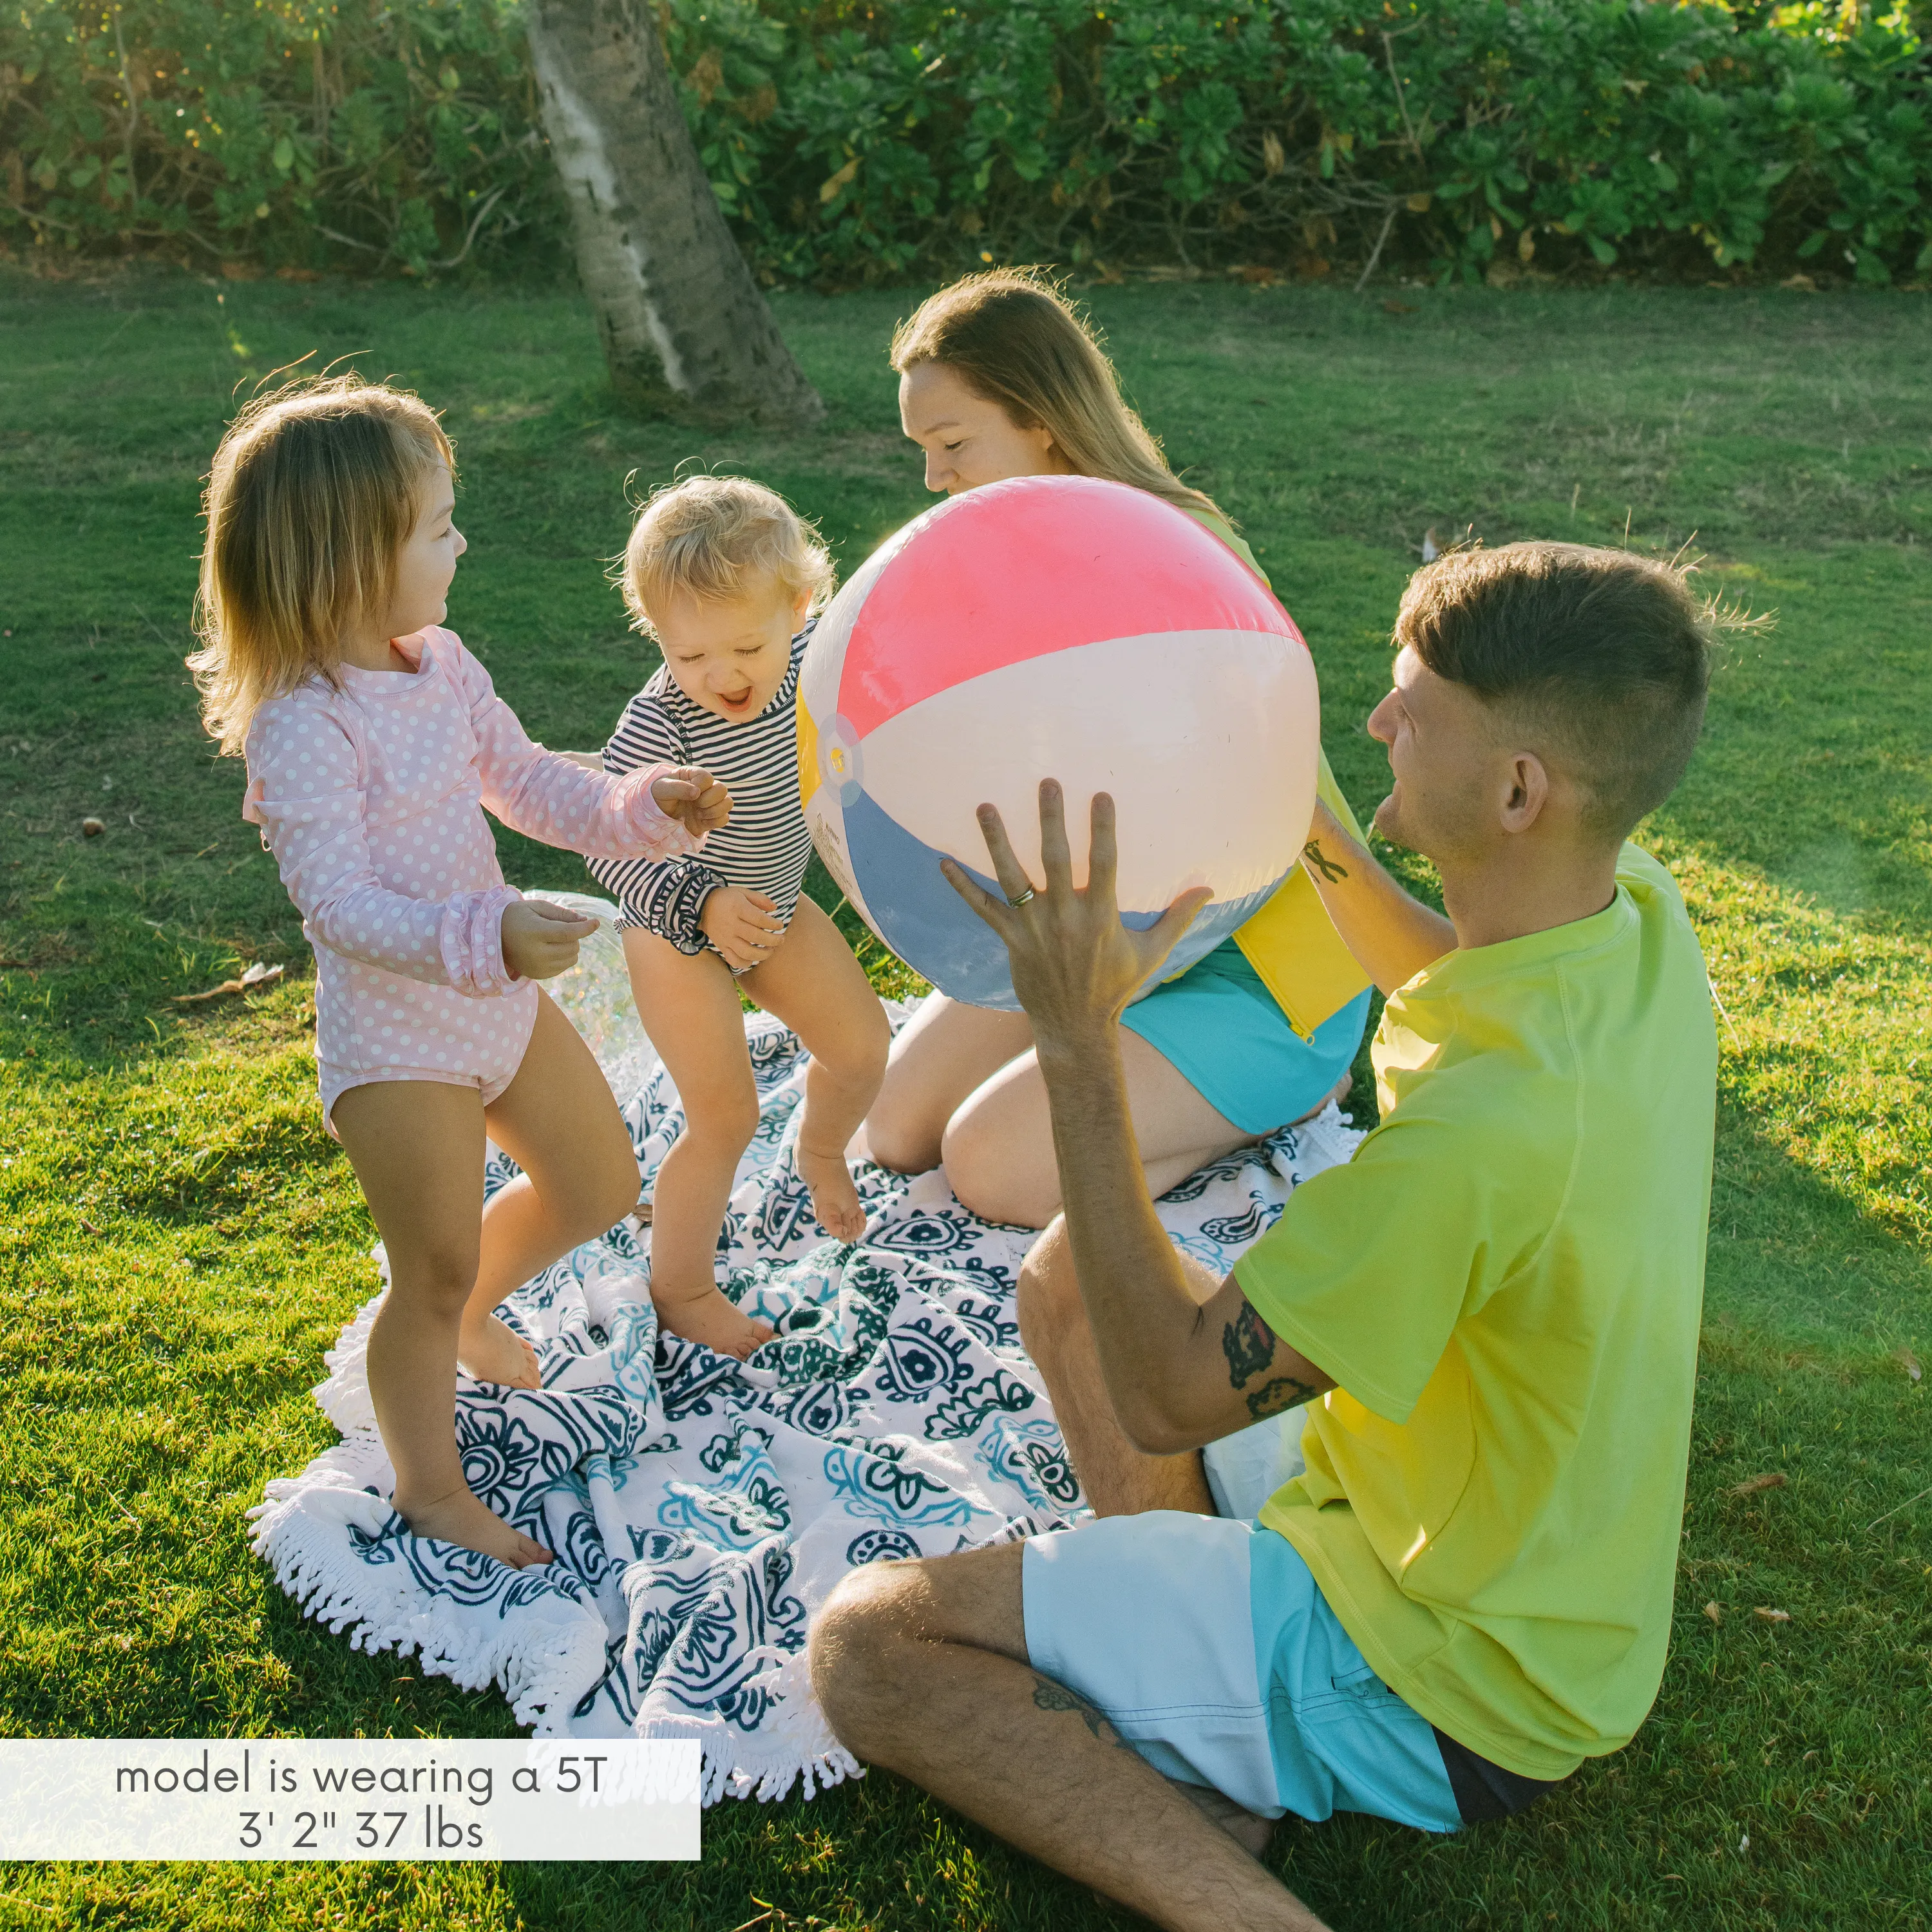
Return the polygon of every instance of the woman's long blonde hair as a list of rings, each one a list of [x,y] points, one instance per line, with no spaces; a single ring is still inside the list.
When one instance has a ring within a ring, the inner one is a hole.
[[[334,680],[344,631],[370,613],[386,611],[393,592],[398,554],[415,526],[424,478],[440,460],[454,469],[453,449],[434,412],[418,398],[350,374],[296,381],[251,400],[230,427],[214,455],[203,502],[206,527],[194,624],[202,647],[186,660],[201,694],[203,724],[226,754],[241,752],[259,706],[319,675]]]
[[[894,333],[890,364],[898,374],[928,361],[955,370],[975,394],[1000,406],[1020,429],[1046,428],[1062,457],[1076,473],[1138,487],[1183,508],[1224,516],[1210,496],[1180,482],[1169,468],[1158,442],[1120,395],[1115,371],[1091,327],[1042,273],[1029,268],[1003,268],[968,275],[928,298]]]

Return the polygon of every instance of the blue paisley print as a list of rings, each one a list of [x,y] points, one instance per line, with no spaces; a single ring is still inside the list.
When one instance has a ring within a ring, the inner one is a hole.
[[[762,1123],[740,1168],[719,1245],[720,1283],[740,1305],[775,1324],[778,1339],[742,1364],[659,1333],[649,1298],[650,1226],[626,1221],[520,1288],[500,1311],[538,1350],[544,1386],[529,1391],[460,1382],[456,1420],[463,1469],[479,1498],[556,1552],[552,1564],[521,1571],[410,1532],[386,1504],[388,1467],[357,1396],[364,1326],[351,1328],[320,1395],[346,1439],[262,1505],[258,1542],[284,1584],[364,1648],[418,1647],[426,1668],[476,1684],[494,1675],[522,1720],[548,1734],[699,1736],[704,1745],[707,1799],[730,1790],[777,1797],[796,1778],[841,1775],[800,1668],[808,1615],[849,1568],[1024,1538],[1084,1516],[1080,1490],[1037,1371],[1022,1350],[1013,1297],[1028,1235],[978,1221],[934,1186],[866,1166],[856,1174],[868,1234],[856,1246],[824,1238],[794,1159],[806,1058],[796,1037],[764,1015],[746,1019]],[[1174,1241],[1219,1274],[1278,1215],[1297,1180],[1348,1153],[1347,1130],[1304,1124],[1193,1175],[1159,1204]],[[674,1090],[661,1068],[622,1100],[646,1198],[685,1121]],[[492,1193],[518,1171],[492,1150],[484,1182]]]

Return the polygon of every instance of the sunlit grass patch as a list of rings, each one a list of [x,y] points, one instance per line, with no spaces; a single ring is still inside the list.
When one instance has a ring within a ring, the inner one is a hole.
[[[1932,1755],[1931,1360],[1932,706],[1923,672],[1932,608],[1932,394],[1922,299],[1702,294],[1418,294],[1402,316],[1329,291],[1178,288],[1094,292],[1131,390],[1172,452],[1241,517],[1321,667],[1325,742],[1350,796],[1372,806],[1387,767],[1359,724],[1386,685],[1388,622],[1426,530],[1676,545],[1696,530],[1713,581],[1778,622],[1726,651],[1697,762],[1646,835],[1682,882],[1721,1004],[1718,1144],[1703,1346],[1672,1652],[1657,1710],[1636,1742],[1513,1823],[1433,1841],[1361,1818],[1283,1830],[1276,1862],[1336,1926],[1892,1930],[1924,1922]],[[687,458],[761,476],[820,520],[845,569],[925,501],[882,358],[901,294],[785,301],[780,316],[831,408],[822,433],[704,437],[608,409],[590,326],[574,298],[266,283],[224,287],[149,274],[59,288],[0,278],[9,354],[0,381],[0,1732],[506,1736],[503,1702],[361,1653],[296,1614],[247,1553],[245,1515],[268,1476],[294,1471],[334,1438],[309,1395],[340,1325],[376,1286],[367,1213],[314,1102],[311,968],[274,869],[238,814],[241,774],[200,739],[184,671],[196,484],[241,373],[231,324],[258,366],[351,350],[450,408],[470,540],[451,616],[536,734],[560,747],[595,745],[653,664],[603,574],[626,530],[626,478],[657,482]],[[496,1928],[1096,1928],[1125,1921],[886,1777],[799,1803],[714,1809],[702,1867],[16,1867],[0,1871],[0,1925],[248,1929],[271,1924]],[[580,861],[503,834],[508,875],[526,887],[586,890]],[[919,990],[846,908],[839,920],[883,992]],[[178,1004],[258,961],[286,969],[268,991]]]

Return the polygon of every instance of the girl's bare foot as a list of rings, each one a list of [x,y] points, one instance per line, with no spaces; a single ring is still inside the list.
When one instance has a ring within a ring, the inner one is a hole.
[[[554,1552],[509,1526],[481,1502],[466,1485],[445,1496],[418,1505],[410,1506],[399,1493],[394,1504],[416,1535],[456,1544],[518,1568],[551,1562]]]
[[[534,1389],[542,1386],[537,1356],[532,1346],[492,1313],[476,1321],[465,1321],[459,1337],[458,1360],[464,1370],[478,1382]]]
[[[813,1153],[800,1144],[796,1150],[796,1166],[812,1195],[814,1215],[829,1235],[839,1241],[856,1241],[863,1238],[868,1219],[859,1201],[850,1170],[841,1153]]]
[[[652,1295],[662,1330],[700,1343],[717,1352],[743,1360],[776,1334],[770,1324],[747,1316],[714,1286],[693,1297],[674,1300]]]

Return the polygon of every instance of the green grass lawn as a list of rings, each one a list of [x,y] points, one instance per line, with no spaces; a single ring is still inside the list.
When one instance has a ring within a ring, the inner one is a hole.
[[[1724,1007],[1719,1135],[1706,1316],[1674,1644],[1658,1706],[1639,1739],[1518,1821],[1436,1841],[1360,1818],[1279,1834],[1279,1868],[1337,1928],[1922,1928],[1932,1911],[1932,304],[1924,297],[1710,292],[1409,292],[1400,307],[1329,290],[1197,286],[1094,292],[1132,393],[1176,459],[1241,518],[1322,668],[1330,754],[1358,808],[1378,800],[1386,766],[1360,724],[1384,686],[1389,620],[1426,530],[1698,547],[1717,581],[1778,622],[1729,651],[1696,764],[1646,835],[1683,882]],[[922,503],[917,456],[899,437],[884,346],[909,295],[786,298],[779,320],[830,407],[823,430],[794,440],[699,434],[613,414],[589,318],[574,296],[203,282],[160,272],[50,284],[0,274],[0,1734],[510,1734],[503,1704],[358,1652],[298,1617],[246,1550],[245,1509],[333,1438],[308,1393],[338,1327],[374,1285],[368,1218],[314,1102],[310,962],[272,866],[238,814],[242,775],[200,738],[185,672],[199,479],[238,388],[311,351],[404,380],[446,411],[465,470],[460,518],[471,541],[450,615],[536,735],[554,745],[595,745],[650,665],[602,571],[626,529],[626,478],[654,484],[688,458],[758,475],[820,519],[845,569]],[[1126,1919],[878,1774],[808,1803],[715,1808],[701,1866],[0,1867],[0,1926],[566,1928],[1096,1928]],[[287,980],[250,1003],[171,1004],[255,959],[286,962]],[[508,874],[524,884],[582,886],[578,862],[504,835]]]

